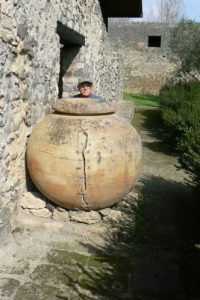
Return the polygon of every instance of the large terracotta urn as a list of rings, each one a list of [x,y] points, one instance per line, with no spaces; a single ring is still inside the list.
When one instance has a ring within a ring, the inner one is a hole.
[[[111,206],[125,196],[133,186],[139,173],[142,159],[142,150],[140,138],[134,127],[129,124],[127,120],[115,113],[118,104],[102,100],[98,101],[91,99],[63,99],[56,100],[53,106],[55,112],[48,115],[35,127],[29,139],[27,149],[27,164],[29,172],[33,181],[39,190],[48,198],[59,205],[69,209],[96,210]]]

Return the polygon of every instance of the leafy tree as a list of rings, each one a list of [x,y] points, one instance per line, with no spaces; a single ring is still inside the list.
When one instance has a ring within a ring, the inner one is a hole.
[[[194,73],[191,71],[197,71],[197,74],[200,70],[200,24],[190,20],[183,20],[171,29],[171,37],[169,46],[171,49],[173,54],[174,54],[179,57],[180,60],[182,64],[181,69],[184,73],[187,73],[195,77]]]

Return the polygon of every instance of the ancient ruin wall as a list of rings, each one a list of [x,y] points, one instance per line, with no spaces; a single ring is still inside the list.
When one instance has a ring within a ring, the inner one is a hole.
[[[171,62],[169,56],[171,55],[168,47],[170,35],[170,26],[166,24],[134,22],[128,21],[117,21],[110,19],[109,22],[109,35],[112,42],[115,47],[119,47],[123,60],[125,71],[125,80],[124,87],[126,92],[134,92],[158,94],[160,89],[165,83],[167,79],[177,68],[177,63]],[[160,47],[149,46],[149,37],[153,37],[160,37]]]
[[[119,59],[110,44],[102,17],[98,0],[75,0],[53,1],[47,0],[31,1],[1,0],[0,72],[1,76],[0,81],[0,185],[0,240],[6,237],[10,224],[10,216],[14,214],[16,205],[23,192],[27,190],[25,158],[25,151],[27,139],[36,123],[51,109],[51,105],[58,97],[58,85],[60,70],[60,50],[62,46],[57,30],[58,22],[85,38],[85,43],[78,46],[79,50],[63,76],[63,95],[75,92],[78,77],[86,70],[93,75],[95,83],[95,92],[107,98],[118,99],[122,98],[123,82],[123,74]]]

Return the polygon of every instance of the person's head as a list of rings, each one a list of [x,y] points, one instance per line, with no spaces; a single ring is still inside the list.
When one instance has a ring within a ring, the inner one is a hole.
[[[79,79],[78,86],[77,86],[80,93],[80,96],[84,98],[89,98],[92,93],[93,85],[93,81],[89,78],[86,77],[84,78]]]

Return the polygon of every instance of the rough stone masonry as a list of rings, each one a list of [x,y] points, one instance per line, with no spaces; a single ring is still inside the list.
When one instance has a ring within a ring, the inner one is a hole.
[[[123,19],[119,20],[115,19],[109,19],[109,25],[108,30],[110,39],[115,47],[119,48],[119,51],[123,59],[125,71],[124,91],[131,92],[149,94],[158,94],[161,88],[176,71],[179,65],[178,60],[173,57],[173,63],[170,58],[171,54],[169,48],[170,35],[171,25],[163,23],[138,22],[128,21]]]
[[[54,1],[46,0],[34,1],[2,0],[0,8],[1,27],[0,38],[0,159],[0,241],[5,238],[10,230],[10,220],[14,218],[16,206],[22,194],[28,190],[28,182],[26,178],[25,152],[27,139],[36,123],[51,110],[51,104],[58,98],[76,92],[76,85],[79,77],[87,70],[94,77],[95,87],[95,92],[106,98],[116,100],[122,98],[123,82],[123,73],[120,61],[109,40],[103,20],[99,0],[73,0]]]

